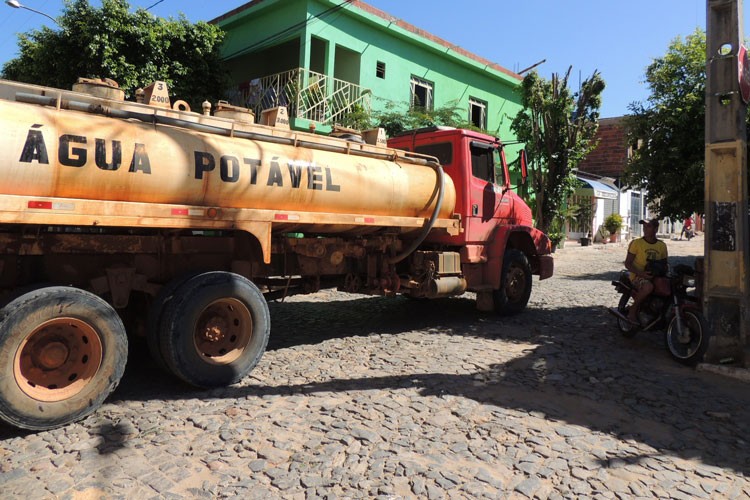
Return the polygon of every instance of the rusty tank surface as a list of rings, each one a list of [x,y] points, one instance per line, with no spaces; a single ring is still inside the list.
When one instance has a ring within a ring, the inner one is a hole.
[[[218,207],[285,210],[337,214],[385,215],[400,217],[430,217],[434,211],[439,189],[438,173],[417,156],[380,147],[187,112],[7,82],[0,82],[0,127],[4,132],[0,146],[5,153],[0,160],[0,184],[4,195],[12,195]],[[454,211],[456,195],[452,180],[446,175],[439,218],[449,218]]]

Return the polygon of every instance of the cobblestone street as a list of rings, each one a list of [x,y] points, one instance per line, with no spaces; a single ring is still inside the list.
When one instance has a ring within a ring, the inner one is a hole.
[[[31,434],[0,426],[0,495],[3,499],[218,498],[258,499],[409,498],[597,498],[750,499],[750,388],[747,383],[683,367],[670,359],[660,331],[623,339],[604,306],[616,305],[618,297],[610,283],[622,267],[627,247],[619,245],[566,248],[555,254],[555,277],[535,284],[527,311],[510,319],[477,312],[472,296],[432,301],[358,296],[328,291],[271,304],[272,326],[270,348],[251,376],[235,387],[197,392],[160,373],[148,358],[146,348],[133,342],[128,367],[120,386],[100,411],[82,422],[52,431]],[[702,254],[703,238],[668,242],[671,262],[693,263],[694,257]]]

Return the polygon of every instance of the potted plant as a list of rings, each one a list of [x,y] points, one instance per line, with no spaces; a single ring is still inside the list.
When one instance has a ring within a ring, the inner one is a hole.
[[[563,248],[566,236],[564,233],[556,232],[551,232],[547,235],[551,243],[552,252],[554,253],[557,248]]]
[[[565,229],[565,219],[566,209],[563,209],[554,216],[550,224],[547,236],[550,240],[553,253],[558,248],[563,248],[564,242],[567,237]]]
[[[605,218],[604,225],[606,230],[610,232],[610,242],[616,242],[618,234],[623,225],[623,218],[618,214],[614,213]]]
[[[576,219],[579,225],[588,235],[579,239],[581,246],[588,246],[591,242],[591,230],[594,211],[593,206],[590,202],[581,204],[577,212]]]

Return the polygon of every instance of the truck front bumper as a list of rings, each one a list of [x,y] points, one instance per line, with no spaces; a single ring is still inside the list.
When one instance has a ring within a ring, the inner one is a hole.
[[[533,270],[534,274],[538,274],[540,280],[547,279],[553,275],[554,267],[554,258],[550,255],[540,255],[536,257],[537,263],[536,269]]]

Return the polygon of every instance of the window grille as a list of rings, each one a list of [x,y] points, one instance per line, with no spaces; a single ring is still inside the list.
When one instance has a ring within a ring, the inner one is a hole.
[[[487,103],[483,101],[473,98],[469,98],[469,121],[475,126],[481,129],[487,129]]]
[[[385,79],[386,70],[386,66],[385,62],[379,61],[377,61],[376,68],[376,77],[378,78]]]
[[[413,76],[411,78],[411,96],[410,101],[412,107],[423,107],[429,110],[433,108],[433,95],[434,87],[433,83],[427,81],[417,77]]]

